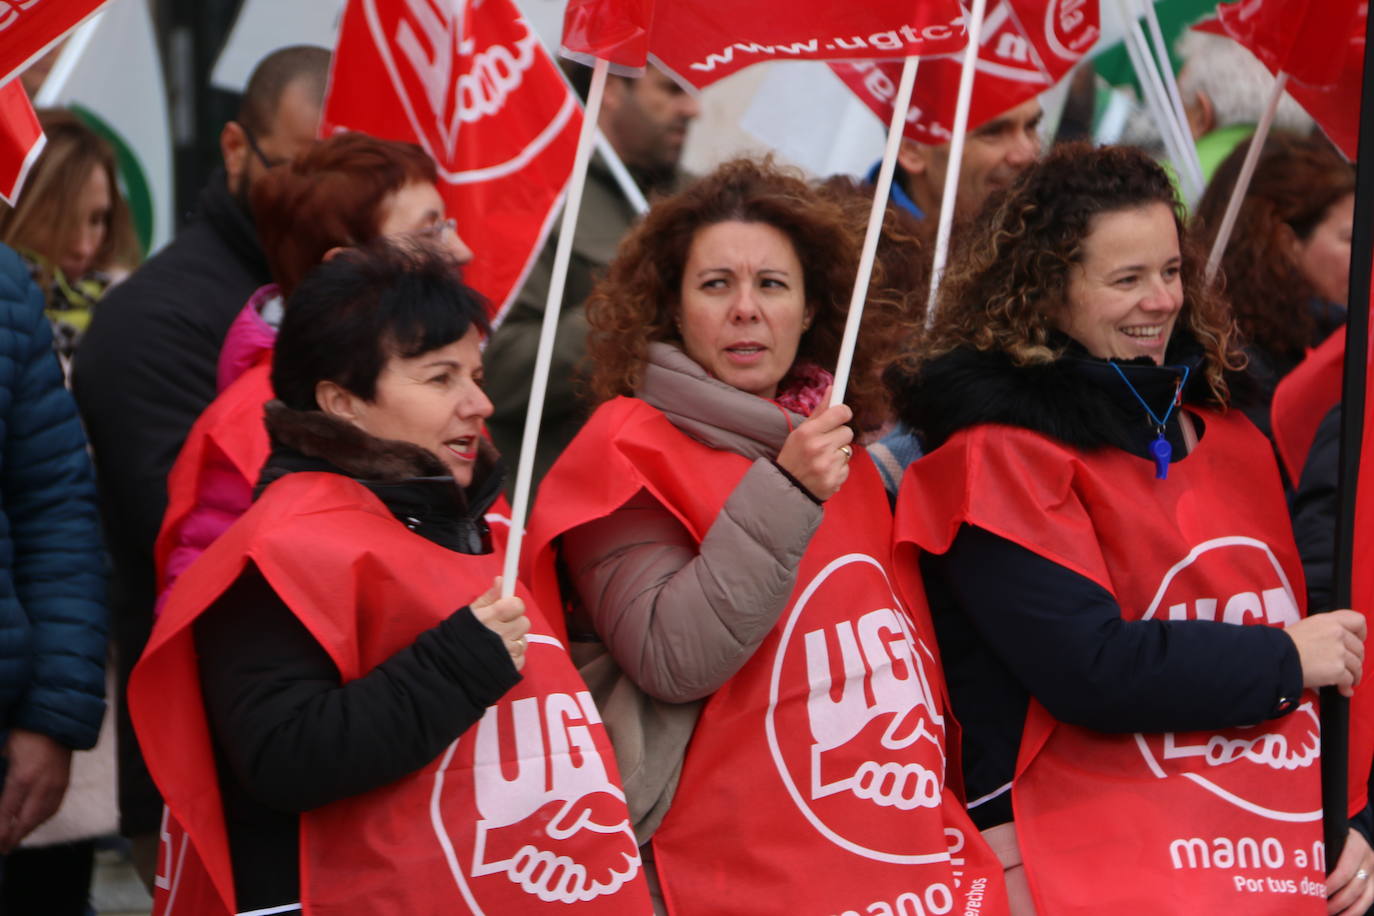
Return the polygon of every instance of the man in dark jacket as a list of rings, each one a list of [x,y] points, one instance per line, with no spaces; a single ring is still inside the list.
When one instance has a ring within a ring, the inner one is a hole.
[[[580,392],[580,365],[585,356],[588,327],[583,304],[615,254],[617,245],[636,219],[636,211],[619,188],[608,166],[598,156],[590,164],[571,254],[552,360],[534,469],[535,485],[589,417],[590,409]],[[684,181],[677,166],[688,125],[700,112],[699,102],[663,72],[651,67],[638,79],[613,75],[608,77],[598,125],[646,197],[671,193]],[[513,486],[529,399],[534,362],[551,279],[558,229],[556,225],[498,330],[493,334],[484,358],[488,394],[496,408],[487,426],[508,467],[507,486]],[[569,64],[568,72],[575,89],[585,99],[590,81],[590,68]]]
[[[151,630],[155,593],[153,547],[166,505],[166,477],[193,422],[216,394],[216,363],[227,329],[252,292],[271,280],[246,201],[254,178],[306,149],[315,138],[330,57],[325,49],[301,46],[278,50],[260,62],[247,85],[237,120],[226,124],[219,139],[224,163],[201,192],[196,214],[175,240],[101,300],[74,366],[74,391],[94,447],[103,517],[114,563],[111,604],[119,653],[121,692]],[[121,703],[120,728],[120,802],[123,833],[151,839],[136,844],[136,856],[151,864],[162,806],[144,767]]]
[[[84,436],[53,349],[42,294],[31,280],[25,262],[12,250],[0,244],[0,461],[0,747],[0,857],[12,850],[22,838],[56,811],[67,787],[71,752],[95,745],[104,711],[104,664],[106,652],[105,582],[94,482]]]

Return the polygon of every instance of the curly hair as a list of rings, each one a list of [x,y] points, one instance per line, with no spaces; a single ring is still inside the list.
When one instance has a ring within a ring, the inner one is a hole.
[[[1293,236],[1306,241],[1333,205],[1354,192],[1355,170],[1324,138],[1275,133],[1266,140],[1222,261],[1227,294],[1234,307],[1237,323],[1246,340],[1279,357],[1297,361],[1314,341],[1317,326],[1307,304],[1319,294],[1290,251]],[[1250,143],[1247,139],[1218,167],[1194,214],[1194,231],[1210,245],[1220,224]]]
[[[656,202],[643,221],[622,240],[615,259],[587,301],[589,386],[596,402],[633,394],[641,378],[651,341],[682,342],[676,323],[684,270],[692,243],[700,229],[723,222],[736,221],[767,224],[786,234],[802,265],[806,301],[814,310],[814,321],[802,337],[795,360],[832,368],[837,361],[865,228],[851,217],[854,208],[820,194],[797,172],[781,168],[770,159],[739,158],[725,163],[678,194]],[[903,316],[905,297],[892,290],[881,260],[875,264],[846,398],[861,428],[881,423],[887,412],[887,394],[878,377],[884,360],[893,356],[911,322]]]
[[[1070,271],[1083,258],[1083,247],[1098,215],[1160,203],[1170,207],[1179,234],[1184,302],[1179,321],[1203,346],[1205,378],[1217,403],[1225,403],[1228,393],[1224,373],[1243,366],[1229,306],[1215,287],[1204,283],[1204,252],[1197,240],[1187,235],[1173,184],[1163,169],[1138,148],[1120,146],[1095,148],[1085,143],[1059,144],[1004,191],[992,195],[961,237],[942,282],[934,324],[902,362],[902,371],[915,373],[924,362],[960,347],[1006,353],[1016,365],[1045,364],[1061,357],[1066,344],[1055,342],[1056,320],[1067,306]]]

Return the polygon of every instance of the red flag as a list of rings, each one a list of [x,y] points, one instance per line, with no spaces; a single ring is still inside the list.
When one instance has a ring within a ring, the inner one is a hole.
[[[1003,0],[991,6],[984,23],[969,120],[971,129],[1053,86],[1093,45],[1100,34],[1097,3],[1092,0]],[[962,67],[962,54],[921,61],[904,132],[908,138],[931,146],[952,141],[957,94]],[[885,124],[890,122],[901,66],[898,62],[831,63],[832,70]]]
[[[591,66],[596,58],[606,59],[619,72],[640,74],[644,69],[649,48],[649,38],[652,19],[652,0],[569,0],[564,17],[562,44],[563,54]]]
[[[0,198],[10,205],[14,205],[30,168],[41,152],[45,141],[39,122],[20,81],[16,79],[0,87]]]
[[[782,7],[774,0],[737,0],[728,4],[700,0],[574,0],[565,19],[564,49],[579,58],[602,57],[621,67],[643,67],[646,54],[681,81],[702,88],[752,64],[775,60],[884,59],[953,53],[965,44],[964,12],[958,0],[873,0],[840,4],[822,0],[796,0]]]
[[[1362,0],[1241,0],[1218,6],[1218,17],[1196,25],[1199,30],[1227,35],[1249,49],[1272,73],[1289,73],[1288,93],[1307,111],[1348,158],[1355,159],[1361,91],[1367,3]]]
[[[418,143],[435,160],[448,210],[474,248],[474,261],[465,268],[465,280],[488,298],[498,321],[541,247],[570,174],[582,111],[537,37],[510,0],[469,0],[434,5],[403,0],[349,0],[342,22],[321,123],[322,134],[352,129],[385,138]]]
[[[67,33],[103,5],[106,0],[0,0],[0,86],[8,82]]]

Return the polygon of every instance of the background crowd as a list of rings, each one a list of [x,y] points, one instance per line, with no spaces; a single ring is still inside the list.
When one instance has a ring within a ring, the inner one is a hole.
[[[1119,850],[1226,819],[1178,789],[1123,785],[1120,734],[1265,732],[1287,761],[1246,788],[1316,806],[1314,688],[1355,689],[1362,667],[1365,618],[1331,603],[1340,406],[1308,393],[1314,361],[1344,339],[1355,188],[1354,169],[1289,99],[1263,148],[1216,282],[1202,268],[1273,78],[1229,38],[1190,34],[1179,82],[1210,183],[1194,207],[1184,208],[1146,118],[1129,125],[1123,147],[1074,143],[1072,118],[1050,136],[1035,98],[973,128],[961,157],[952,255],[927,327],[930,259],[951,150],[903,140],[844,403],[829,398],[877,166],[863,176],[811,176],[756,155],[687,175],[679,160],[700,103],[663,72],[610,77],[598,123],[611,151],[593,160],[576,232],[535,465],[536,495],[518,590],[504,597],[498,577],[535,353],[558,237],[552,232],[498,327],[462,272],[490,244],[482,228],[449,219],[434,162],[417,146],[351,132],[317,140],[331,54],[313,46],[283,47],[259,61],[218,138],[220,161],[171,243],[143,257],[112,146],[74,112],[41,110],[47,143],[16,206],[0,208],[0,781],[0,913],[88,914],[96,848],[117,847],[167,912],[170,852],[192,850],[181,901],[207,914],[390,904],[435,913],[448,866],[438,845],[418,854],[421,825],[396,814],[450,778],[449,818],[495,824],[480,755],[520,737],[521,704],[586,695],[579,771],[561,783],[555,748],[544,801],[587,804],[595,836],[570,828],[567,847],[488,864],[499,912],[519,912],[527,895],[614,912],[765,912],[706,900],[746,884],[778,913],[815,903],[796,862],[896,900],[908,886],[990,894],[989,912],[1080,913],[1084,870],[1099,911],[1191,913],[1238,903],[1196,875],[1157,875]],[[944,863],[857,866],[777,819],[788,795],[764,777],[772,745],[741,720],[766,709],[855,768],[854,794],[880,802],[864,830],[943,853],[948,835],[965,844],[963,881]],[[806,657],[847,626],[899,635],[908,655],[878,660],[839,640],[833,671],[868,685],[828,719],[815,711],[829,659],[777,696],[792,627],[807,627]],[[1198,544],[1238,537],[1262,545],[1272,566],[1245,555],[1206,573],[1212,613],[1154,615],[1160,576]],[[1313,911],[1360,914],[1374,904],[1374,815],[1352,809],[1350,836]],[[873,569],[835,574],[845,601],[803,599],[855,553],[876,558]],[[622,163],[651,206],[641,216],[613,172]],[[1320,837],[1310,820],[1282,835],[1286,847]],[[1263,591],[1268,604],[1232,610],[1225,597]],[[906,720],[963,725],[893,737]],[[1093,849],[1064,839],[1087,819],[1096,827]],[[848,607],[907,609],[856,622]],[[887,736],[862,726],[895,711]],[[579,94],[590,71],[566,65]]]

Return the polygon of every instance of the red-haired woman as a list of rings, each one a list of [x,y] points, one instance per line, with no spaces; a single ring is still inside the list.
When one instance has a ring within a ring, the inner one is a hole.
[[[1248,361],[1246,372],[1259,390],[1238,405],[1266,434],[1270,432],[1270,406],[1277,384],[1316,346],[1345,323],[1354,199],[1354,169],[1325,138],[1274,133],[1266,140],[1222,261],[1226,294],[1232,305]],[[1219,225],[1250,143],[1246,141],[1221,164],[1197,206],[1193,220],[1209,245]]]
[[[536,595],[542,606],[559,607],[559,581],[566,582],[573,640],[598,641],[621,672],[603,681],[603,713],[622,767],[637,834],[662,888],[659,909],[673,914],[839,912],[1003,912],[1000,871],[945,779],[948,710],[919,591],[908,606],[895,599],[888,561],[891,517],[880,477],[853,432],[885,418],[885,398],[876,367],[903,339],[901,295],[870,297],[845,406],[827,403],[860,247],[862,222],[799,178],[765,163],[739,159],[656,205],[629,237],[588,304],[593,393],[604,402],[542,482],[529,533]],[[880,261],[872,290],[890,290]]]
[[[286,299],[305,274],[334,251],[382,237],[425,237],[444,247],[459,264],[470,260],[472,254],[446,217],[433,161],[417,146],[346,132],[320,142],[290,164],[271,170],[254,184],[252,201],[259,235],[276,283],[258,290],[231,326],[221,352],[218,377],[221,393],[194,425],[168,478],[169,503],[156,546],[159,591],[163,593],[189,564],[250,505],[252,489],[269,447],[262,421],[262,406],[272,396],[269,382],[270,356]]]

